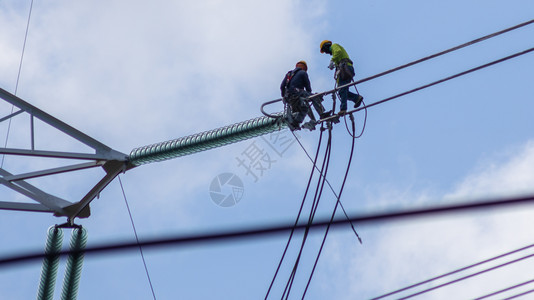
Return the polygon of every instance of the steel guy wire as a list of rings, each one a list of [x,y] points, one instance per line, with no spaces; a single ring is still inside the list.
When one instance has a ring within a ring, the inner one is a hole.
[[[139,244],[139,241],[138,236],[133,218],[127,199],[122,182],[120,175],[116,177],[118,177],[121,189],[126,206],[130,219],[136,240],[138,244]],[[150,276],[145,259],[141,244],[139,246],[139,251],[141,256],[145,271],[149,284],[153,298],[156,300],[156,298],[153,286],[151,280]]]
[[[17,77],[15,86],[14,95],[18,95],[17,94],[22,67],[25,50],[26,46],[27,38],[29,30],[30,23],[33,7],[33,0],[31,0],[30,6],[26,27],[24,39],[21,55],[18,70]],[[5,141],[4,146],[6,149],[9,138],[10,131],[12,120],[13,119],[9,118],[7,132]],[[0,168],[2,168],[4,163],[5,158],[5,154],[3,155],[2,156],[2,160],[0,164]],[[15,105],[12,105],[11,112],[12,115],[14,110]]]

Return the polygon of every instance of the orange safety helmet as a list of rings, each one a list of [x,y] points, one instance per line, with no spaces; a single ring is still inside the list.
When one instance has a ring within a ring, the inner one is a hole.
[[[324,49],[325,45],[329,44],[330,46],[332,43],[332,41],[328,40],[323,40],[320,44],[320,51],[321,53],[325,53]]]
[[[299,60],[296,64],[297,67],[299,64],[300,64],[304,66],[304,68],[301,68],[305,71],[307,71],[308,68],[307,65],[306,61],[302,60],[300,62]]]

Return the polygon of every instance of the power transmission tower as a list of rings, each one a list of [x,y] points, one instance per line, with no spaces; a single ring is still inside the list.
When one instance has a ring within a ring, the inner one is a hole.
[[[264,116],[208,131],[168,141],[133,149],[129,155],[117,151],[54,117],[14,95],[0,88],[0,98],[18,109],[0,119],[0,123],[24,115],[29,116],[29,132],[30,139],[29,146],[25,148],[12,148],[0,147],[0,154],[6,155],[61,159],[69,161],[69,164],[51,168],[16,174],[5,169],[3,164],[0,168],[0,184],[30,199],[31,202],[0,201],[0,209],[34,212],[43,212],[52,213],[58,217],[67,217],[67,223],[73,225],[75,218],[86,218],[90,216],[89,204],[120,174],[138,166],[149,163],[166,160],[207,150],[263,135],[279,130],[286,126],[279,118]],[[80,199],[66,200],[45,191],[29,183],[28,180],[39,177],[51,176],[62,173],[73,172],[96,167],[100,167],[105,171],[105,175]],[[34,119],[39,120],[92,149],[90,153],[61,151],[39,150],[35,144]]]

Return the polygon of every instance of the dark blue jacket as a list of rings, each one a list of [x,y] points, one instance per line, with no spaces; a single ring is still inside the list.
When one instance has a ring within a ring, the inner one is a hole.
[[[307,72],[298,67],[293,70],[287,73],[282,82],[280,88],[282,97],[284,97],[286,92],[286,85],[288,93],[292,92],[298,89],[301,90],[305,90],[310,93],[312,92],[310,81]],[[288,76],[292,76],[290,80],[288,85]]]

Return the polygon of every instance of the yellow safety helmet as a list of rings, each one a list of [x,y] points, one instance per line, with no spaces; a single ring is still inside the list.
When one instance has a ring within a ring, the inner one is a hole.
[[[320,51],[321,53],[325,53],[324,49],[323,49],[326,44],[330,44],[331,46],[332,42],[333,41],[327,40],[323,40],[320,44]]]
[[[308,69],[306,61],[302,60],[300,62],[299,60],[296,64],[297,67],[299,64],[305,65],[304,66],[303,70],[307,71],[307,67]]]

